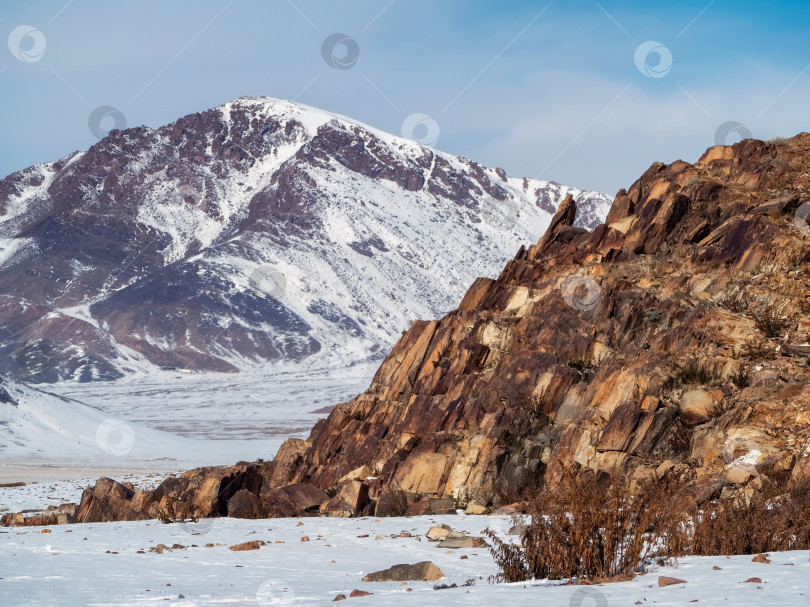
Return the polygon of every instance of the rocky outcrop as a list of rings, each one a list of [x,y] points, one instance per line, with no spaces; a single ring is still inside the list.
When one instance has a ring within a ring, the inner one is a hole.
[[[280,482],[305,482],[339,491],[345,474],[364,465],[371,471],[367,484],[371,503],[401,491],[413,512],[432,499],[453,498],[455,507],[498,505],[515,499],[522,488],[556,481],[565,473],[585,469],[643,479],[675,475],[692,486],[697,497],[751,495],[768,479],[806,480],[810,466],[810,377],[808,335],[810,328],[810,232],[797,209],[810,202],[810,135],[802,134],[781,144],[747,140],[733,146],[712,148],[696,163],[655,164],[628,190],[619,192],[605,224],[590,232],[572,226],[577,204],[570,198],[560,206],[547,232],[537,245],[521,249],[497,280],[477,279],[457,309],[438,321],[415,321],[380,367],[370,388],[317,424],[305,446],[299,441],[283,446],[277,459],[288,463]]]
[[[99,479],[93,487],[85,490],[79,504],[65,504],[28,516],[21,514],[7,514],[0,518],[0,526],[22,526],[160,519],[166,522],[194,521],[204,518],[226,516],[255,519],[273,517],[305,516],[318,513],[320,507],[331,499],[326,493],[309,484],[293,484],[275,488],[269,484],[274,468],[274,462],[260,462],[252,464],[241,463],[234,466],[210,467],[191,470],[178,477],[170,477],[153,490],[137,490],[129,483],[122,484],[108,478]]]

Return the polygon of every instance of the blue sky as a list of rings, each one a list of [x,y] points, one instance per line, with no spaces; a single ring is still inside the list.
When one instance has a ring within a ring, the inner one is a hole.
[[[138,0],[67,0],[0,2],[0,31],[12,44],[0,46],[0,125],[4,144],[0,150],[0,174],[5,175],[35,163],[53,160],[96,142],[87,120],[96,107],[106,105],[118,109],[129,125],[158,126],[244,95],[288,98],[355,118],[383,130],[400,134],[404,120],[413,113],[429,114],[440,128],[437,148],[506,169],[510,175],[542,178],[612,193],[631,184],[653,161],[694,160],[715,141],[718,126],[737,120],[756,137],[788,136],[810,129],[807,100],[810,93],[810,3],[715,0],[668,2],[431,0]],[[360,53],[351,69],[334,69],[321,56],[324,39],[339,32],[355,40]],[[636,66],[637,48],[652,40],[665,48],[644,57]],[[19,38],[25,25],[42,33]]]

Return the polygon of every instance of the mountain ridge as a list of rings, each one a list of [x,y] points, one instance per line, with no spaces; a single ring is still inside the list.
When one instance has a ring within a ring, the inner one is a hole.
[[[412,317],[438,314],[452,307],[476,274],[494,272],[522,241],[535,239],[565,194],[574,193],[583,200],[582,225],[592,227],[606,215],[609,197],[548,182],[507,177],[504,171],[439,152],[332,113],[272,98],[242,98],[155,129],[140,127],[113,132],[90,149],[10,175],[0,182],[0,284],[6,295],[0,306],[1,351],[10,362],[0,370],[27,381],[98,380],[162,367],[231,371],[272,362],[283,364],[324,358],[362,360],[380,355]],[[462,252],[475,246],[480,253],[466,265]]]

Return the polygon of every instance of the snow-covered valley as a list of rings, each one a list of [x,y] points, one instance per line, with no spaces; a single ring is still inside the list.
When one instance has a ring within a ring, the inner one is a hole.
[[[285,438],[306,438],[317,419],[326,417],[333,406],[351,398],[367,388],[377,365],[367,364],[346,367],[323,368],[313,377],[308,370],[274,374],[270,380],[261,373],[225,374],[185,374],[160,371],[115,382],[50,385],[45,391],[8,381],[9,396],[16,404],[4,403],[0,411],[3,439],[0,443],[0,483],[88,479],[129,474],[166,474],[200,466],[232,464],[241,460],[272,459]]]

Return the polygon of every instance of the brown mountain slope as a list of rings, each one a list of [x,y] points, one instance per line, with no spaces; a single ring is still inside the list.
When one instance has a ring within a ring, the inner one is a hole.
[[[523,484],[557,480],[563,471],[581,467],[638,477],[675,473],[695,484],[701,496],[756,490],[764,475],[799,478],[810,476],[810,398],[807,335],[810,325],[810,239],[803,218],[810,198],[810,135],[804,133],[785,142],[744,141],[731,147],[713,147],[696,163],[655,164],[626,192],[620,190],[606,223],[592,232],[572,227],[575,201],[564,202],[543,239],[511,260],[497,280],[479,279],[470,289],[458,309],[437,322],[416,321],[383,363],[368,390],[318,423],[307,442],[289,441],[278,454],[275,483],[308,482],[333,490],[350,471],[366,465],[372,500],[393,489],[407,492],[410,501],[431,497],[454,497],[458,504],[496,505]]]
[[[744,141],[731,147],[713,147],[696,163],[654,164],[627,192],[620,191],[605,224],[590,232],[572,226],[576,202],[564,201],[541,242],[518,253],[497,280],[477,279],[457,310],[438,321],[415,321],[382,364],[368,390],[319,421],[308,440],[289,439],[274,461],[190,471],[150,492],[135,492],[105,479],[84,493],[81,504],[64,508],[64,520],[85,522],[126,518],[208,516],[260,517],[320,510],[334,515],[439,512],[467,506],[474,513],[512,500],[522,487],[556,482],[564,472],[591,469],[634,479],[676,477],[692,485],[697,501],[716,496],[752,495],[769,479],[797,482],[810,477],[810,319],[810,230],[805,221],[810,204],[810,133],[783,142]],[[59,512],[40,517],[5,516],[5,524],[53,524]]]

